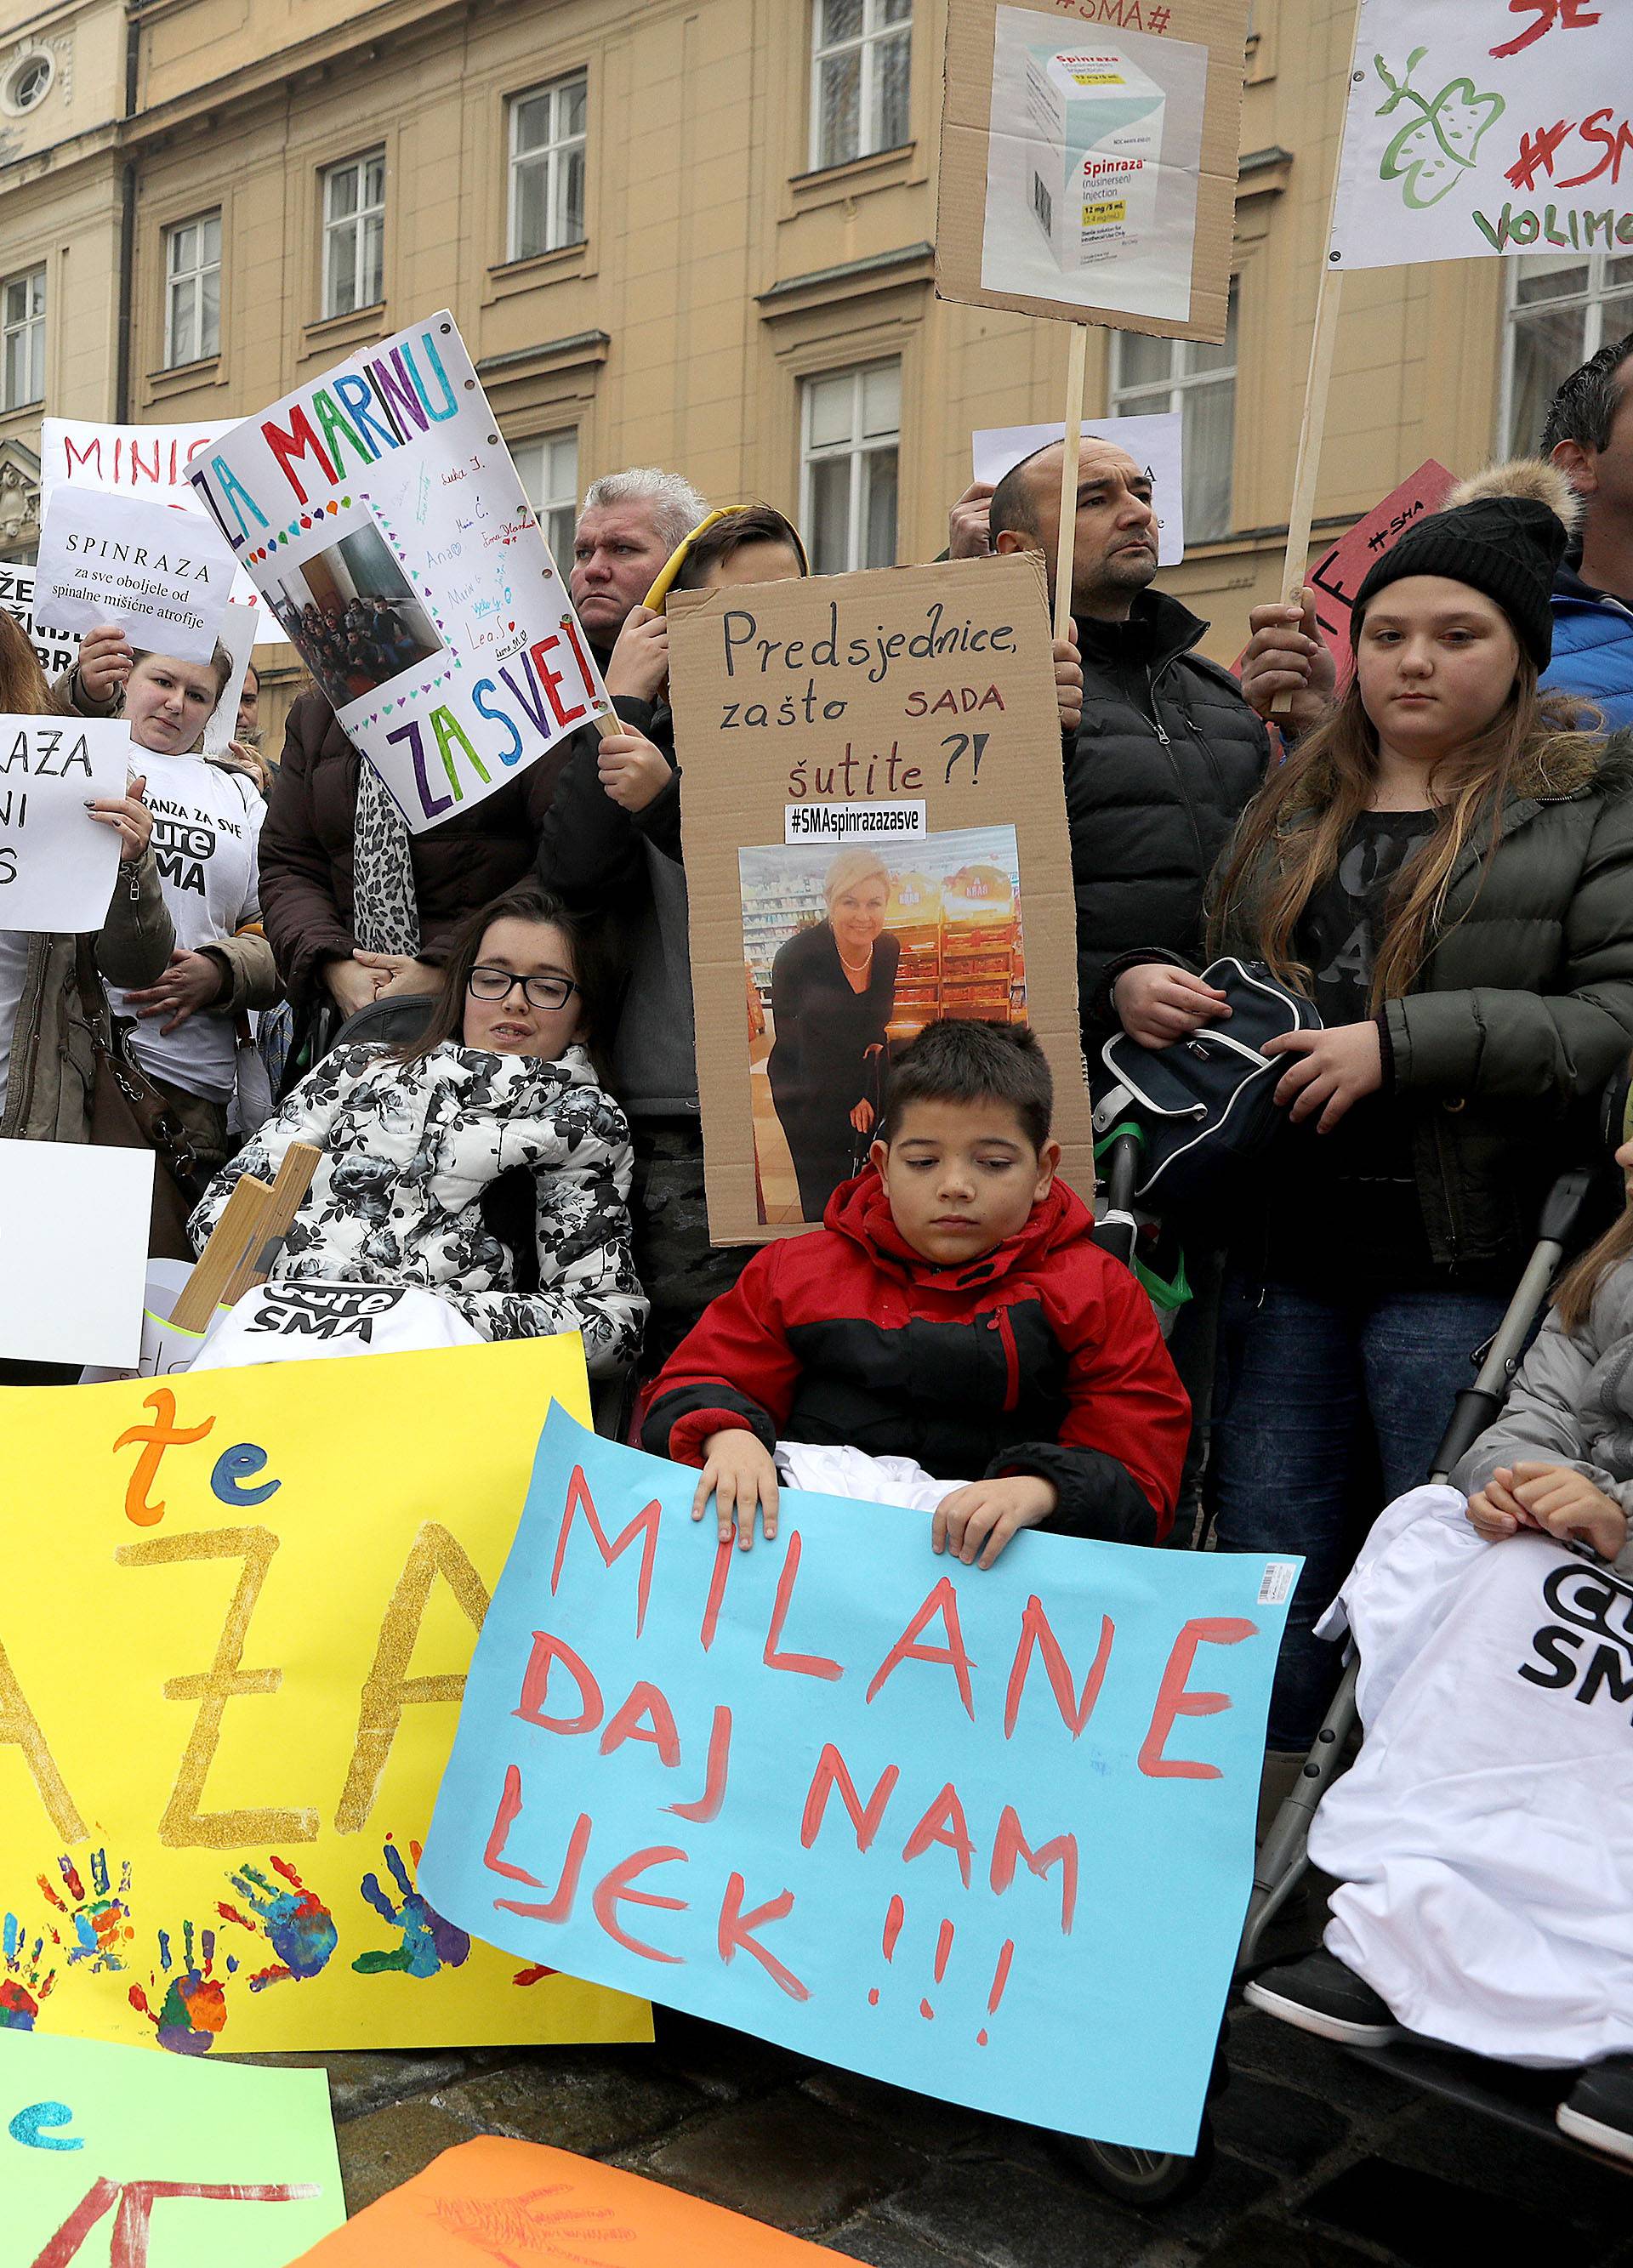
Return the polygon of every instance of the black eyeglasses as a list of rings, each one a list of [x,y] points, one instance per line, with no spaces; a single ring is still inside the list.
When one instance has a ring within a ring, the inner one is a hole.
[[[514,989],[520,987],[528,1004],[539,1010],[558,1011],[565,1007],[572,996],[581,989],[573,980],[557,975],[542,975],[521,977],[498,968],[478,966],[471,970],[466,985],[471,998],[494,1004],[506,999]]]

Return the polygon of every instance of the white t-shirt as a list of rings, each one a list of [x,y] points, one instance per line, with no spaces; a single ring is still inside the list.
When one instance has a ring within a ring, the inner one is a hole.
[[[225,938],[259,916],[257,847],[265,806],[251,781],[197,757],[133,749],[131,762],[146,777],[145,800],[154,814],[153,849],[166,903],[174,919],[178,947],[192,951]],[[131,1035],[131,1050],[142,1067],[193,1094],[225,1103],[233,1090],[235,1047],[233,1020],[206,1010],[195,1012],[176,1032],[161,1036],[162,1017],[136,1020]],[[131,1017],[123,990],[108,988],[115,1015]]]
[[[33,936],[27,932],[0,931],[0,1111],[4,1111],[7,1096],[11,1045]]]
[[[430,1291],[411,1286],[366,1285],[314,1279],[270,1282],[247,1293],[231,1310],[218,1312],[191,1367],[202,1371],[264,1363],[484,1344],[481,1336],[450,1304]]]

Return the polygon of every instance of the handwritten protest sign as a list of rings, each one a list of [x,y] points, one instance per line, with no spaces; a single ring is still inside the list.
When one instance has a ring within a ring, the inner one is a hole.
[[[0,715],[0,931],[92,932],[106,920],[119,863],[120,838],[115,829],[87,814],[86,802],[126,795],[132,742],[122,721]]]
[[[151,1150],[6,1138],[0,1142],[0,1357],[57,1364],[126,1366],[138,1360],[155,1157]],[[18,1405],[8,1391],[5,1404],[8,1420]]]
[[[325,2073],[155,2060],[129,2048],[6,2029],[4,1983],[0,1984],[0,2138],[5,2260],[24,2268],[277,2268],[344,2224],[345,2212]]]
[[[1142,466],[1152,483],[1153,501],[1158,514],[1158,564],[1177,564],[1183,559],[1185,546],[1182,464],[1182,416],[1177,412],[1110,419],[1081,421],[1081,438],[1096,437],[1127,451]],[[995,486],[1009,470],[1036,452],[1064,438],[1063,422],[979,431],[972,435],[973,479]]]
[[[209,661],[223,624],[235,573],[231,550],[217,531],[196,514],[183,518],[166,504],[118,494],[101,495],[66,483],[57,489],[43,516],[35,570],[35,608],[42,622],[81,633],[100,624],[118,625],[133,644],[195,661]]]
[[[937,291],[944,298],[1170,335],[1221,341],[1225,334],[1247,0],[1127,0],[1078,13],[994,0],[949,0],[936,257]]]
[[[1623,254],[1633,243],[1633,215],[1622,181],[1633,137],[1627,7],[1611,0],[1361,0],[1328,263],[1346,269],[1527,252]]]
[[[573,728],[610,708],[595,664],[452,317],[444,311],[371,348],[239,425],[195,460],[188,476],[336,710],[341,726],[381,773],[413,832],[424,831],[488,797]]]
[[[1352,661],[1349,625],[1354,597],[1371,566],[1421,519],[1441,509],[1458,478],[1432,459],[1417,468],[1326,552],[1310,570],[1309,579],[1317,619],[1325,640],[1334,654],[1341,685],[1348,675]]]
[[[49,1506],[51,1543],[0,1602],[0,1911],[7,1955],[0,1999],[7,2025],[138,2043],[182,2054],[650,2036],[645,2006],[502,1958],[433,1911],[417,1880],[417,1859],[473,1645],[523,1499],[542,1413],[552,1394],[587,1410],[581,1349],[574,1337],[8,1393],[7,1484],[15,1505]]]
[[[566,1967],[899,2084],[1049,2127],[1179,2153],[1193,2147],[1249,1883],[1265,1714],[1293,1565],[1233,1554],[1184,1555],[1025,1533],[986,1572],[933,1555],[922,1513],[788,1491],[776,1542],[741,1554],[691,1520],[696,1474],[593,1437],[558,1409],[547,1420],[525,1515],[480,1641],[421,1872],[438,1909],[521,1957]],[[1162,1959],[1128,1918],[1161,1912]]]
[[[78,658],[79,641],[78,634],[49,632],[36,622],[33,609],[34,577],[32,570],[0,562],[0,609],[15,620],[30,641],[41,666],[49,680],[72,667]]]
[[[341,2231],[321,2241],[292,2268],[474,2268],[481,2258],[565,2260],[580,2268],[602,2268],[616,2245],[617,2268],[832,2268],[832,2252],[648,2179],[567,2152],[517,2140],[484,2137],[441,2153],[423,2172],[364,2210]]]
[[[669,638],[678,750],[685,774],[683,816],[710,1229],[716,1241],[758,1241],[813,1223],[880,1114],[890,1051],[942,1013],[1030,1024],[1050,1055],[1068,1177],[1090,1186],[1090,1128],[1076,1012],[1074,916],[1049,626],[1036,563],[1020,555],[671,598]],[[837,1026],[829,1013],[841,983],[840,952],[866,982]]]
[[[194,514],[204,511],[188,480],[188,466],[233,422],[161,425],[129,425],[48,416],[41,421],[41,471],[42,512],[48,511],[57,486],[64,481],[100,492],[157,498]],[[282,644],[285,633],[262,606],[254,585],[240,571],[235,578],[233,600],[255,612],[258,642]]]

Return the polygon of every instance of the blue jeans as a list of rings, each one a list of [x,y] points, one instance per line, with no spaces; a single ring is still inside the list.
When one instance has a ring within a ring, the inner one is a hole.
[[[1434,1290],[1332,1300],[1233,1270],[1225,1281],[1221,1313],[1208,1485],[1218,1547],[1239,1552],[1303,1553],[1305,1564],[1290,1604],[1271,1707],[1267,1745],[1277,1749],[1304,1749],[1313,1739],[1340,1675],[1341,1651],[1312,1634],[1354,1558],[1355,1481],[1369,1454],[1368,1422],[1381,1471],[1382,1495],[1367,1514],[1424,1481],[1458,1392],[1473,1382],[1472,1352],[1496,1329],[1506,1302],[1493,1295]]]

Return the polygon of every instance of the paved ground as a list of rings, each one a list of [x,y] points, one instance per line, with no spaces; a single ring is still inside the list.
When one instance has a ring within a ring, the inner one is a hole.
[[[1357,2268],[1381,2261],[1423,2268],[1497,2268],[1504,2258],[1557,2268],[1633,2268],[1633,2181],[1600,2163],[1414,2093],[1393,2077],[1250,2010],[1232,2015],[1230,2085],[1214,2110],[1219,2154],[1200,2191],[1171,2205],[1137,2213],[1100,2193],[1039,2133],[799,2060],[761,2042],[658,2010],[656,2047],[267,2058],[328,2064],[349,2204],[354,2212],[455,2143],[484,2132],[541,2141],[610,2161],[807,2237],[874,2268]]]

